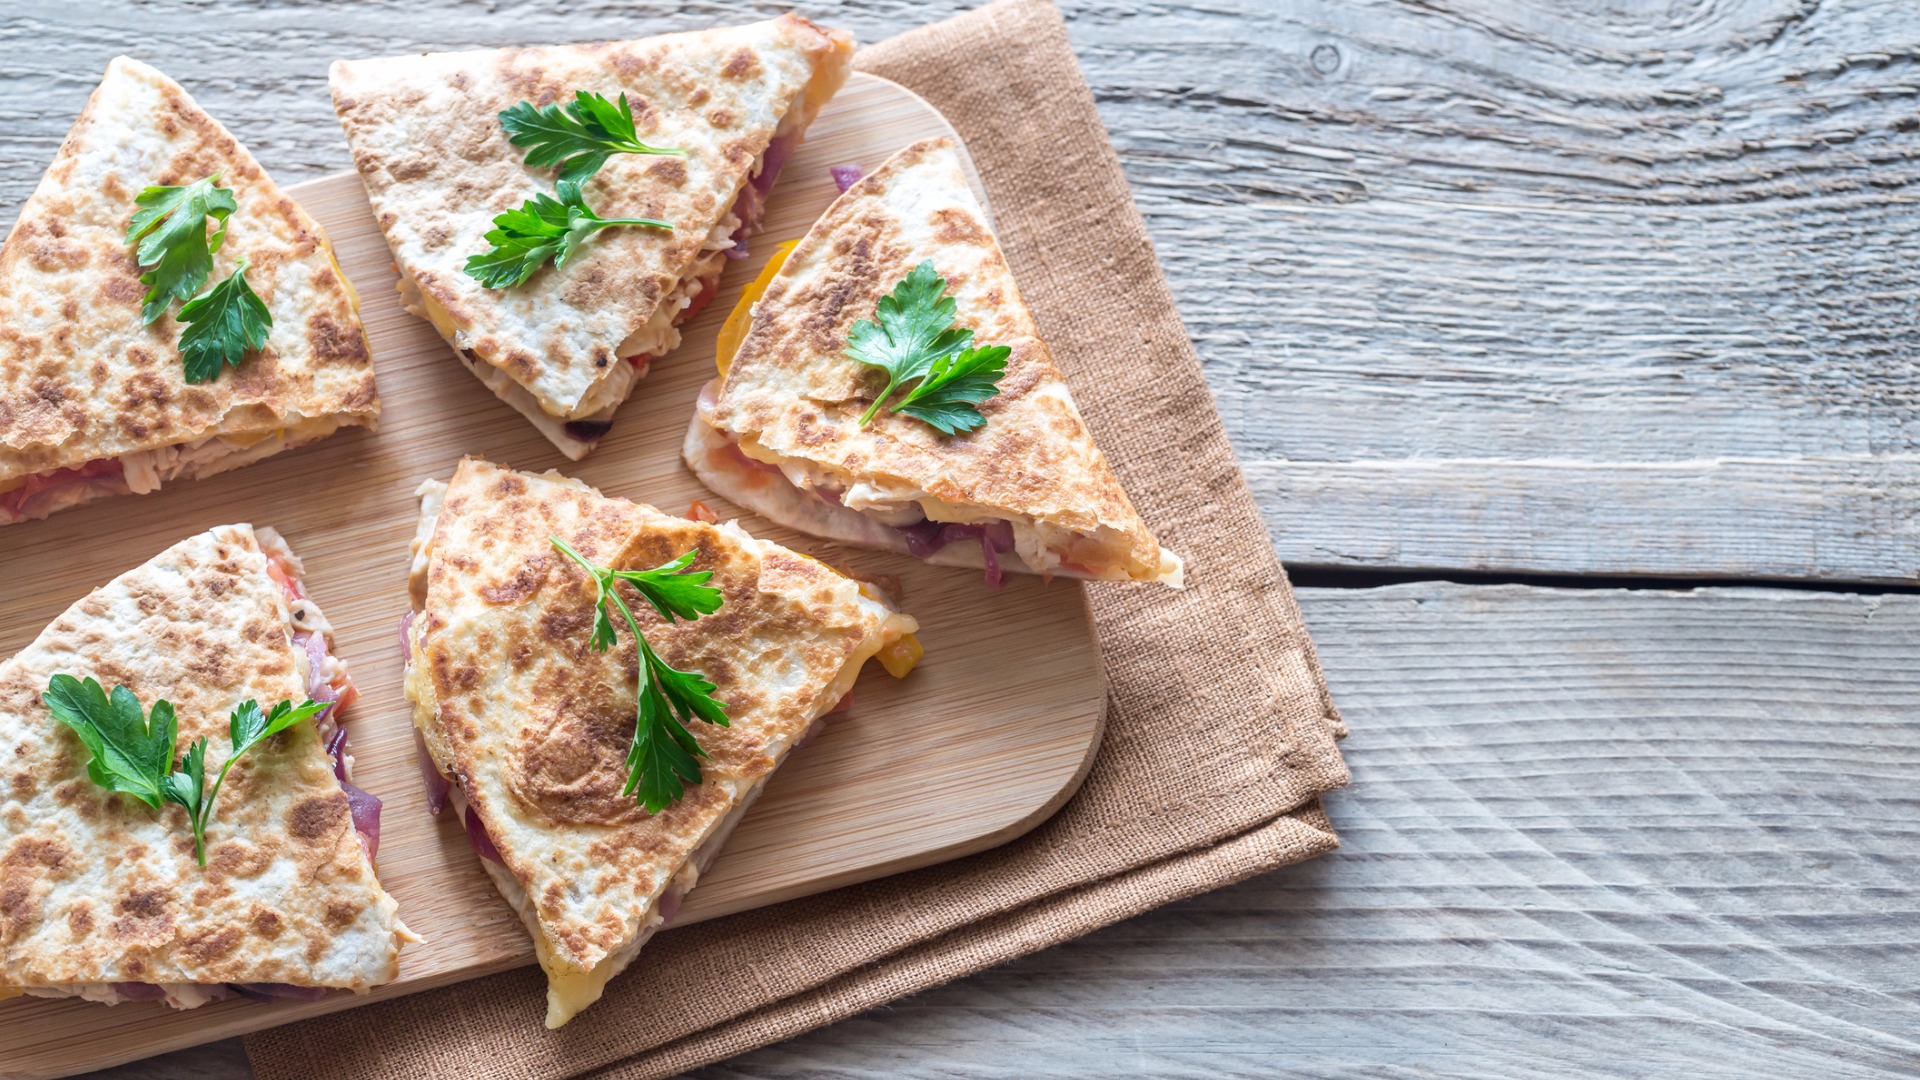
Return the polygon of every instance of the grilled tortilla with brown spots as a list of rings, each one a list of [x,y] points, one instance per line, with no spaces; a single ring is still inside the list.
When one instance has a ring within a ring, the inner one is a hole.
[[[827,538],[903,551],[910,546],[900,527],[1009,522],[1013,549],[998,557],[1017,570],[1098,579],[1181,582],[1181,561],[1163,548],[1139,516],[1083,422],[962,171],[953,141],[936,139],[909,145],[841,196],[811,228],[752,307],[751,326],[716,386],[703,395],[685,443],[685,459],[709,486],[735,503],[783,525]],[[974,330],[974,345],[1002,345],[1012,349],[997,395],[978,405],[986,423],[972,432],[949,435],[911,416],[883,411],[864,427],[859,420],[886,384],[886,373],[846,356],[849,334],[920,262],[931,260],[957,304],[956,325]],[[981,566],[983,540],[969,539],[934,551],[930,561]]]
[[[122,57],[113,61],[0,250],[0,524],[36,517],[106,494],[148,491],[173,478],[210,475],[323,436],[343,425],[372,427],[379,410],[372,366],[350,285],[339,272],[320,226],[268,178],[250,154],[175,83],[145,64]],[[208,284],[224,279],[245,258],[247,280],[273,316],[267,345],[207,384],[187,384],[177,344],[183,328],[171,312],[151,325],[143,325],[141,272],[125,236],[140,192],[151,185],[185,185],[215,173],[238,201]],[[51,475],[57,470],[86,471],[87,477]]]
[[[676,518],[552,474],[528,475],[468,458],[445,487],[426,488],[406,684],[428,752],[491,837],[504,863],[484,863],[526,923],[550,981],[548,1025],[557,1026],[591,1003],[670,912],[659,907],[690,888],[760,784],[808,729],[846,694],[865,660],[917,628],[859,584],[808,558],[740,531]],[[635,726],[638,656],[628,628],[616,611],[616,647],[599,653],[590,646],[595,594],[591,577],[549,544],[557,535],[598,565],[648,569],[697,550],[693,569],[712,571],[724,606],[694,621],[667,625],[639,597],[627,594],[649,643],[671,667],[704,673],[727,710],[732,726],[690,725],[709,758],[701,762],[704,781],[656,815],[622,793]]]
[[[0,989],[118,1000],[128,983],[176,985],[177,1004],[199,1004],[194,988],[231,983],[270,983],[363,990],[394,979],[403,928],[356,834],[348,802],[312,720],[254,746],[226,778],[208,832],[207,866],[198,866],[186,810],[168,803],[160,811],[96,785],[87,777],[87,750],[40,700],[56,672],[129,688],[147,710],[162,698],[176,707],[179,752],[206,735],[208,782],[230,754],[228,714],[249,697],[263,705],[306,700],[308,681],[289,635],[289,606],[251,526],[232,524],[189,538],[77,601],[27,648],[0,667],[0,760],[4,760],[4,801],[0,801]]]
[[[772,146],[782,160],[818,110],[846,80],[853,40],[791,14],[752,25],[620,42],[438,54],[335,62],[330,78],[336,110],[401,275],[400,289],[411,310],[432,322],[475,374],[576,460],[591,449],[649,361],[678,344],[675,321],[711,295],[741,218],[757,218],[757,193],[749,185]],[[671,222],[674,228],[619,227],[596,232],[562,268],[548,266],[512,289],[487,289],[463,271],[469,257],[488,251],[493,218],[537,194],[554,192],[556,169],[527,167],[525,149],[510,144],[498,114],[518,104],[569,104],[579,90],[628,100],[641,142],[685,151],[685,156],[614,154],[582,188],[587,203],[603,218],[649,218]]]

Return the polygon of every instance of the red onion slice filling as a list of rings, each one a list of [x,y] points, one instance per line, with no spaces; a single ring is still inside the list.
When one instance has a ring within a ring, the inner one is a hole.
[[[685,890],[676,883],[670,886],[662,896],[657,906],[657,912],[662,917],[662,927],[670,924],[676,916],[681,905]]]
[[[993,588],[1003,587],[1005,578],[997,555],[1014,550],[1014,542],[1011,522],[1000,521],[982,524],[924,521],[908,526],[894,528],[907,542],[910,554],[922,560],[928,559],[949,544],[974,539],[980,546],[986,581]]]
[[[863,178],[865,173],[861,166],[854,164],[843,164],[829,167],[829,172],[839,191],[843,194],[849,190]]]
[[[327,679],[325,672],[328,650],[324,634],[307,632],[293,634],[293,642],[303,649],[308,660],[309,668],[307,695],[311,700],[328,704],[329,708],[316,715],[315,722],[328,717],[334,712],[333,705],[339,701],[341,694]]]
[[[370,860],[377,857],[380,835],[381,800],[349,782],[346,764],[348,740],[346,727],[334,713],[343,696],[328,680],[325,671],[329,653],[324,633],[303,632],[293,635],[293,642],[304,651],[309,663],[308,697],[314,701],[328,703],[328,708],[314,717],[315,723],[332,716],[336,726],[326,745],[336,780],[347,795],[354,827]]]
[[[429,813],[436,817],[442,813],[449,803],[451,783],[439,770],[428,751],[420,733],[416,730],[414,734],[416,745],[418,763],[423,783],[427,791]]]
[[[123,998],[134,1001],[162,1001],[168,994],[163,987],[151,984],[132,982],[119,982],[110,984],[111,988]]]
[[[504,861],[496,845],[478,816],[471,807],[467,807],[464,814],[466,835],[470,845],[478,856],[504,866]]]
[[[731,210],[741,222],[732,235],[734,245],[723,252],[728,259],[744,260],[749,255],[748,236],[757,230],[764,210],[765,198],[774,185],[779,173],[797,145],[801,132],[795,131],[772,140],[763,153],[760,173],[743,186]]]
[[[281,1000],[314,1001],[324,997],[328,991],[323,987],[303,987],[280,983],[228,983],[229,987],[243,996],[257,1001],[270,1002]]]
[[[338,781],[345,785],[348,779],[344,760],[347,748],[347,737],[344,725],[336,725],[334,734],[327,743],[326,749],[333,762],[333,771]]]
[[[380,836],[380,824],[383,805],[380,799],[342,779],[339,784],[348,797],[353,824],[366,850],[369,859],[377,858]]]

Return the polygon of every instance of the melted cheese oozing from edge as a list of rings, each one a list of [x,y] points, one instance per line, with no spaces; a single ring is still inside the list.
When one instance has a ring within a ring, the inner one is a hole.
[[[322,250],[326,253],[335,275],[348,299],[353,313],[358,317],[360,310],[360,299],[357,289],[341,269],[337,257],[329,245],[322,245]]]
[[[800,241],[794,240],[779,245],[755,280],[747,285],[735,307],[730,313],[716,341],[716,367],[722,379],[727,375],[733,358],[751,326],[753,306],[762,296]]]

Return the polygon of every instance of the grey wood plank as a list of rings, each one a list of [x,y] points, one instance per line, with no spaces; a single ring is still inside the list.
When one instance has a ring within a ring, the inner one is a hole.
[[[1303,565],[1909,581],[1919,570],[1914,266],[1920,263],[1914,116],[1920,28],[1905,0],[1815,5],[1759,0],[1684,5],[1524,6],[1489,0],[1065,0],[1072,36],[1284,558]],[[762,15],[772,9],[740,0],[473,5],[441,0],[220,6],[76,1],[2,11],[0,208],[24,199],[109,56],[128,51],[176,74],[283,179],[302,179],[348,166],[323,85],[333,56],[640,34]],[[807,9],[873,40],[970,6],[970,0],[822,0]]]
[[[1680,4],[1516,4],[1495,0],[1323,0],[1157,5],[1151,38],[1134,37],[1142,5],[1116,0],[1085,6],[1073,25],[1079,50],[1277,541],[1288,562],[1377,567],[1907,580],[1915,575],[1915,272],[1920,246],[1913,123],[1920,24],[1901,1],[1812,4],[1749,0]]]
[[[1920,599],[1741,589],[1673,593],[1547,590],[1420,583],[1371,591],[1302,590],[1302,604],[1352,734],[1345,745],[1354,785],[1329,800],[1345,846],[1337,854],[1158,911],[875,1012],[697,1072],[698,1079],[909,1077],[1760,1077],[1920,1075],[1920,969],[1911,932],[1920,909],[1920,681],[1911,659],[1920,647]]]

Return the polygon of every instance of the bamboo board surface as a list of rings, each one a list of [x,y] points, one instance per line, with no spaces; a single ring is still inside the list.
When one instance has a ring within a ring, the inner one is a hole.
[[[385,407],[379,432],[353,431],[220,477],[179,483],[156,495],[107,499],[47,520],[0,530],[0,561],[9,583],[0,600],[0,656],[14,653],[84,593],[193,532],[236,520],[279,528],[307,564],[307,587],[336,628],[336,650],[350,665],[363,697],[347,715],[359,785],[386,801],[379,871],[408,925],[428,940],[403,952],[400,981],[361,998],[339,992],[314,1003],[229,1001],[182,1013],[144,1002],[109,1007],[75,1000],[14,999],[0,1004],[0,1077],[67,1075],[530,963],[527,933],[487,879],[452,815],[430,818],[416,767],[397,633],[421,480],[446,476],[466,452],[530,470],[557,468],[614,494],[682,513],[698,497],[727,519],[738,512],[700,486],[680,461],[678,448],[699,387],[712,375],[715,333],[776,242],[800,237],[836,194],[827,166],[854,162],[869,168],[912,140],[953,132],[920,98],[887,81],[857,74],[821,114],[776,186],[753,257],[729,268],[717,301],[687,327],[683,346],[655,366],[591,457],[573,464],[462,368],[431,327],[400,309],[389,255],[356,175],[336,175],[289,189],[326,227],[344,271],[357,287]],[[839,549],[743,516],[749,530],[838,564],[899,578],[902,607],[922,618],[926,659],[907,680],[890,680],[875,664],[857,686],[855,705],[774,777],[675,922],[682,925],[984,850],[1037,826],[1075,791],[1100,737],[1106,684],[1082,586],[1021,577],[995,593],[974,572],[926,566],[902,556]]]

